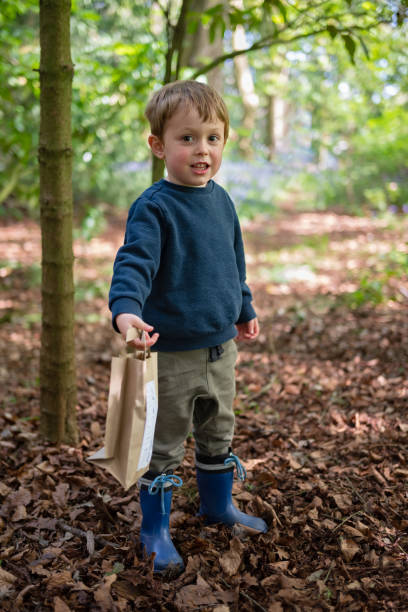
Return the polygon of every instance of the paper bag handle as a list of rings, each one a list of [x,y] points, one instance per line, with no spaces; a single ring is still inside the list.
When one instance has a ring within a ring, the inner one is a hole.
[[[150,357],[150,347],[147,347],[146,342],[146,332],[135,327],[132,326],[128,328],[126,336],[126,343],[131,342],[137,338],[143,340],[144,344],[144,355],[143,359],[145,360]]]

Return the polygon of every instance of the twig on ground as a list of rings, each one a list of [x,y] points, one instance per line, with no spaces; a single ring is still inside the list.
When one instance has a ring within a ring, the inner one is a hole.
[[[240,589],[238,593],[242,595],[246,598],[257,607],[264,612],[268,611],[260,604],[250,596],[244,591]],[[225,580],[221,578],[221,581],[224,585],[225,586],[230,589],[232,588]]]
[[[323,581],[323,582],[325,585],[327,581],[335,564],[334,560],[332,560],[329,567],[328,571]]]
[[[257,392],[253,394],[246,397],[245,400],[246,403],[249,403],[253,401],[266,393],[273,385],[276,382],[277,378],[276,376],[273,376],[269,382]]]
[[[114,548],[119,548],[119,545],[113,543],[98,535],[94,535],[92,531],[85,531],[81,529],[73,527],[69,525],[60,519],[57,523],[63,530],[72,534],[86,539],[87,544],[87,548],[91,557],[93,555],[95,546],[95,541],[105,546],[110,546]]]
[[[239,593],[241,594],[246,598],[258,608],[264,612],[267,612],[267,610],[257,602],[244,591],[240,589]]]
[[[349,478],[345,474],[345,480],[348,482],[356,496],[359,498],[365,509],[366,507],[366,502],[364,499],[357,490]]]
[[[348,516],[332,530],[333,532],[337,530],[342,527],[342,525],[348,521],[355,516],[363,513],[362,510],[360,510]]]

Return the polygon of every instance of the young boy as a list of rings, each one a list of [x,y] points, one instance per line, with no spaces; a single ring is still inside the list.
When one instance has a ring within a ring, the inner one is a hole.
[[[223,188],[211,180],[220,167],[229,127],[228,111],[219,94],[207,85],[192,81],[180,81],[165,86],[153,95],[145,111],[152,130],[148,142],[153,154],[164,161],[168,176],[149,187],[134,203],[129,212],[124,243],[117,253],[109,299],[114,328],[125,337],[129,326],[146,331],[147,345],[158,351],[159,407],[150,469],[141,480],[140,500],[143,516],[140,539],[148,554],[155,552],[154,570],[160,572],[174,568],[183,569],[183,562],[169,535],[169,518],[173,487],[182,485],[181,479],[172,474],[184,457],[184,442],[192,427],[195,439],[197,478],[201,504],[200,512],[210,523],[243,524],[263,533],[268,529],[263,520],[240,512],[232,503],[232,489],[234,464],[242,480],[246,474],[237,457],[230,452],[234,426],[235,365],[237,352],[234,340],[252,340],[258,336],[259,329],[250,291],[245,282],[245,261],[240,227],[233,203]],[[140,349],[144,345],[137,339],[133,344]]]

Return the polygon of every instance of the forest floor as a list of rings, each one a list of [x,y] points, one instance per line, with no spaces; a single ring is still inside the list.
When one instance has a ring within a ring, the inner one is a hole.
[[[241,345],[237,373],[235,452],[247,467],[247,481],[233,485],[236,505],[265,519],[270,527],[268,533],[256,536],[236,528],[206,526],[196,515],[199,503],[195,482],[193,440],[187,440],[185,461],[179,473],[185,483],[174,495],[171,533],[187,567],[174,581],[153,576],[150,561],[141,557],[138,542],[140,511],[136,486],[126,492],[109,474],[86,462],[87,455],[102,446],[111,356],[122,343],[112,332],[106,302],[113,257],[123,237],[124,219],[112,218],[104,234],[87,242],[76,240],[78,405],[80,443],[76,448],[46,444],[39,434],[38,360],[40,344],[40,232],[34,222],[3,223],[0,229],[0,324],[0,397],[0,606],[1,610],[53,611],[213,611],[408,610],[408,381],[407,372],[408,344],[407,221],[397,217],[391,224],[376,218],[362,218],[327,212],[287,212],[273,218],[259,218],[245,224],[249,276],[262,327],[259,339],[252,345]]]

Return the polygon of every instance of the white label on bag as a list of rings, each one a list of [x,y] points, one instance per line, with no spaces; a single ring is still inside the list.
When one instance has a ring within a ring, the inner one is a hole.
[[[152,454],[154,434],[158,408],[158,402],[156,392],[155,381],[151,381],[146,384],[145,388],[146,398],[146,420],[142,444],[137,470],[150,466],[149,465]]]

